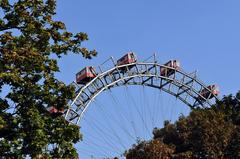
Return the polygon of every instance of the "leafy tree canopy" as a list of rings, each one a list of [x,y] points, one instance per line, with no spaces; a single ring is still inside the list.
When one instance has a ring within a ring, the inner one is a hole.
[[[240,92],[234,97],[231,95],[225,97],[215,105],[210,108],[193,110],[188,117],[182,116],[173,124],[166,120],[164,127],[160,129],[155,128],[153,131],[154,138],[150,141],[145,141],[139,142],[135,145],[129,150],[125,154],[127,159],[198,159],[200,158],[205,159],[236,159],[240,158],[240,102],[239,98]]]
[[[77,158],[77,153],[73,146],[74,143],[78,142],[81,138],[78,127],[67,123],[62,116],[54,116],[49,113],[46,108],[52,106],[58,109],[66,108],[68,100],[73,98],[74,94],[74,89],[55,78],[54,73],[59,71],[57,59],[70,53],[82,54],[86,58],[91,58],[97,54],[95,50],[90,51],[86,48],[81,46],[82,42],[88,40],[87,34],[82,32],[74,34],[68,31],[64,23],[53,19],[56,8],[56,0],[17,0],[13,1],[5,0],[0,0],[0,72],[0,91],[1,95],[0,102],[0,150],[1,158],[24,158],[29,155],[32,158]],[[3,92],[3,88],[7,88],[8,91]]]

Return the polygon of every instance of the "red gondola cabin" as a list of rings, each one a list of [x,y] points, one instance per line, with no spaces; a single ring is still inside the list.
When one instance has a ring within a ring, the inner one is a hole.
[[[213,97],[218,95],[220,93],[219,88],[217,85],[209,85],[207,88],[209,89],[204,88],[206,89],[204,89],[199,93],[205,98],[209,98],[209,99],[213,98]]]
[[[57,109],[57,108],[53,106],[48,109],[51,114],[63,115],[62,114],[64,113],[64,109],[63,108],[61,109]]]
[[[165,65],[164,63],[165,66],[173,68],[173,69],[168,68],[164,67],[162,67],[160,68],[160,72],[161,76],[166,76],[167,77],[173,74],[174,74],[174,69],[179,70],[180,68],[180,62],[176,60],[172,60],[168,61]]]
[[[135,63],[137,60],[136,55],[132,52],[130,52],[128,53],[118,60],[117,63],[118,66],[128,64]]]
[[[92,66],[88,66],[90,67],[86,67],[76,74],[76,82],[79,84],[85,84],[89,82],[97,76],[95,70]]]

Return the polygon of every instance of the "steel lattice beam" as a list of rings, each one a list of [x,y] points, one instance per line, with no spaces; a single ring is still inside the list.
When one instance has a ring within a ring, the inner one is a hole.
[[[84,113],[93,100],[103,91],[115,87],[125,85],[143,85],[163,90],[165,92],[174,96],[190,107],[195,108],[196,106],[204,108],[206,107],[210,107],[212,103],[208,98],[204,98],[200,93],[201,90],[205,89],[211,92],[208,87],[199,80],[195,76],[193,77],[182,70],[177,70],[173,68],[163,65],[155,63],[149,63],[145,62],[143,63],[136,63],[119,66],[114,66],[114,67],[99,74],[90,82],[84,86],[78,86],[75,82],[74,85],[77,85],[76,96],[74,100],[69,102],[69,107],[65,114],[65,118],[69,121],[75,124],[78,124]],[[160,75],[160,68],[162,67],[173,70],[174,74],[168,77]],[[148,83],[148,81],[153,78],[158,80],[160,84],[152,82]],[[174,92],[171,88],[171,85],[178,87],[178,91]],[[141,77],[142,81],[140,82],[130,82],[133,80]],[[122,68],[128,71],[125,72],[121,72],[120,69]],[[213,95],[214,99],[218,100],[217,96]],[[180,95],[186,94],[185,99]],[[189,81],[185,83],[184,79],[189,79]],[[163,84],[162,81],[167,81]],[[194,100],[196,102],[190,102]]]

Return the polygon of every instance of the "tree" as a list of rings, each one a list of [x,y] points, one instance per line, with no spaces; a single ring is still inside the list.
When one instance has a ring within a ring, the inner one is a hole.
[[[237,127],[235,132],[233,134],[230,139],[230,143],[227,148],[226,151],[226,157],[227,155],[229,159],[239,159],[240,157],[240,143],[239,145],[240,141],[240,127]]]
[[[61,116],[53,116],[47,111],[47,107],[53,106],[59,109],[66,108],[68,100],[73,98],[74,94],[74,87],[66,85],[55,78],[54,73],[59,71],[57,59],[70,53],[82,54],[86,58],[91,58],[97,54],[95,50],[91,51],[81,46],[82,42],[88,40],[87,33],[78,33],[74,34],[67,31],[64,23],[53,19],[55,14],[56,4],[56,0],[20,0],[16,1],[0,0],[0,4],[2,15],[0,18],[0,89],[1,94],[0,103],[0,150],[1,158],[24,158],[29,155],[32,158],[77,158],[77,154],[73,144],[79,141],[81,138],[79,131],[79,127],[70,124]],[[3,87],[9,91],[3,96]]]
[[[240,132],[239,117],[240,112],[239,106],[240,102],[238,98],[240,92],[234,97],[231,95],[225,97],[210,108],[192,110],[188,117],[180,116],[178,120],[173,124],[168,121],[165,121],[164,127],[160,129],[155,128],[153,131],[154,138],[150,141],[146,142],[145,141],[133,146],[133,148],[127,151],[126,154],[127,159],[133,159],[138,158],[139,152],[141,149],[141,156],[148,156],[145,158],[149,158],[153,159],[158,157],[155,156],[162,157],[159,152],[163,151],[167,148],[170,148],[169,154],[165,154],[164,158],[179,159],[217,159],[215,158],[224,159],[235,159],[240,158]],[[159,147],[152,145],[158,141],[164,147]]]
[[[138,142],[138,144],[133,146],[133,148],[127,151],[125,155],[127,159],[170,159],[170,158],[174,151],[174,148],[163,143],[160,139],[156,139],[148,142],[144,141]]]

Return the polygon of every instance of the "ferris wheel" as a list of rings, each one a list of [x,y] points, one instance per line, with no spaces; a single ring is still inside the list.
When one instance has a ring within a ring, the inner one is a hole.
[[[178,60],[171,60],[164,64],[158,64],[155,54],[146,60],[139,61],[135,53],[129,52],[116,61],[111,57],[98,67],[89,66],[84,68],[76,74],[76,80],[71,84],[75,86],[75,96],[74,100],[70,101],[68,110],[64,111],[64,116],[67,121],[80,126],[83,134],[83,144],[79,146],[80,155],[84,158],[124,158],[124,152],[139,140],[150,139],[153,128],[160,126],[159,122],[168,119],[166,118],[160,120],[158,116],[164,116],[168,112],[175,112],[176,104],[178,100],[190,109],[210,107],[218,98],[219,90],[218,86],[214,84],[210,85],[205,84],[197,78],[196,72],[188,73],[183,70]],[[169,97],[172,97],[173,103],[167,103],[163,104],[164,100],[169,102]],[[170,104],[174,107],[170,110],[168,107]],[[165,110],[160,107],[166,106]],[[59,112],[56,110],[51,110],[54,112]]]

